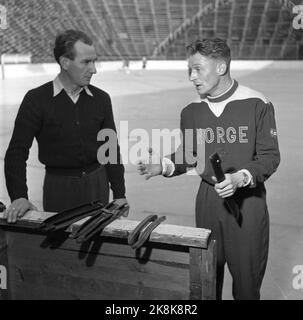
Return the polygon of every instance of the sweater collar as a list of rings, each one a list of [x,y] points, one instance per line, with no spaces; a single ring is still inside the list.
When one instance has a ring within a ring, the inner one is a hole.
[[[232,84],[226,91],[221,94],[217,96],[207,96],[208,101],[216,103],[217,102],[221,102],[231,97],[237,89],[238,87],[238,82],[235,80],[233,80]]]
[[[68,95],[79,96],[82,91],[85,90],[85,91],[88,95],[93,96],[92,92],[89,90],[88,86],[81,88],[77,91],[72,93],[72,94],[65,89],[63,85],[58,76],[53,80],[53,97],[57,96],[62,90],[65,90]]]

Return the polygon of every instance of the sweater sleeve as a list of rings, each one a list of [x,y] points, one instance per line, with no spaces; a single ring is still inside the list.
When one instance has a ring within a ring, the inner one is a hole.
[[[109,157],[110,161],[106,165],[107,172],[111,188],[113,192],[113,198],[116,199],[121,198],[125,198],[125,182],[124,175],[125,171],[124,166],[122,163],[122,158],[120,152],[120,147],[118,141],[115,123],[114,124],[114,119],[111,100],[108,94],[106,97],[106,104],[105,102],[106,108],[105,117],[102,129],[111,129],[115,134],[114,140],[114,144],[110,144],[110,148],[115,148],[113,154],[116,155],[113,160]]]
[[[193,127],[193,118],[192,112],[190,112],[189,108],[184,108],[181,113],[180,125],[181,133],[181,143],[176,152],[166,157],[174,163],[175,167],[175,171],[169,176],[171,177],[180,175],[186,173],[187,171],[195,168],[199,175],[203,173],[204,169],[205,161],[205,146],[203,136],[199,137],[197,131]]]
[[[276,170],[280,162],[280,155],[278,143],[277,131],[276,127],[274,107],[271,103],[265,103],[262,101],[258,101],[256,108],[256,138],[255,155],[253,161],[246,164],[243,168],[248,170],[251,174],[253,178],[252,182],[251,187],[255,187],[258,182],[261,183],[267,180]]]
[[[4,162],[5,176],[7,189],[12,202],[13,201],[20,198],[24,198],[28,199],[28,192],[26,174],[26,162],[28,159],[30,149],[34,138],[41,126],[42,118],[38,108],[36,107],[30,90],[25,96],[22,102],[17,115],[11,140],[5,156]]]

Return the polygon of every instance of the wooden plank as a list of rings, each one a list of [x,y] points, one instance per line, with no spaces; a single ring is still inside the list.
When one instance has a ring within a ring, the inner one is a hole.
[[[32,283],[13,282],[13,280],[11,284],[12,288],[12,294],[13,300],[78,300],[79,298],[77,295],[64,288],[53,288],[44,286],[40,284],[35,283],[31,284]]]
[[[216,242],[215,240],[211,240],[208,246],[208,250],[202,250],[202,268],[201,272],[202,272],[201,276],[202,284],[202,300],[215,300],[216,298],[216,262],[217,264],[216,257]]]
[[[139,222],[126,219],[122,219],[115,221],[105,229],[100,237],[96,237],[92,243],[77,244],[75,240],[68,238],[70,232],[78,228],[86,219],[79,222],[70,227],[66,232],[43,234],[38,228],[40,223],[45,219],[54,214],[52,213],[30,211],[23,219],[12,225],[8,225],[0,214],[0,224],[6,232],[5,240],[9,248],[10,261],[8,270],[10,275],[11,295],[14,299],[25,299],[30,296],[39,299],[48,299],[62,292],[62,299],[173,299],[215,299],[216,254],[214,241],[208,242],[211,230],[163,224],[157,227],[151,235],[149,242],[139,250],[135,251],[127,243],[127,237],[132,232]]]
[[[94,277],[86,278],[79,277],[78,275],[74,276],[66,273],[62,274],[50,272],[39,274],[37,270],[29,269],[23,269],[22,271],[24,278],[29,280],[15,282],[17,286],[20,288],[18,294],[26,297],[28,293],[21,285],[35,285],[31,290],[35,291],[37,296],[41,295],[39,299],[48,299],[48,292],[47,288],[54,290],[62,289],[70,293],[76,297],[87,296],[93,296],[97,299],[115,299],[119,300],[124,299],[132,299],[136,300],[145,299],[188,299],[188,292],[177,290],[164,286],[160,288],[159,287],[147,286],[143,284],[139,285],[135,283],[124,283],[108,280],[95,279]],[[39,291],[44,288],[42,292]],[[44,291],[44,297],[42,295]]]
[[[216,241],[212,240],[209,244],[207,250],[203,250],[196,248],[190,248],[190,285],[191,299],[196,300],[196,299],[209,300],[216,300]]]
[[[55,282],[59,280],[54,277],[52,279],[53,283],[59,283],[60,285],[56,287],[37,283],[11,283],[14,290],[12,295],[14,300],[175,300],[188,300],[188,297],[181,292],[175,292],[164,289],[142,288],[128,286],[118,285],[112,282],[97,282],[92,279],[91,281],[86,280],[83,282],[80,278],[80,283],[77,278],[68,277],[64,279],[64,282]],[[68,284],[76,285],[76,287],[69,286]],[[74,288],[71,292],[70,288]]]
[[[42,272],[51,271],[62,273],[67,271],[71,274],[77,274],[80,276],[87,277],[87,272],[94,273],[96,278],[113,278],[117,281],[126,282],[140,281],[149,282],[155,286],[162,286],[163,282],[170,282],[172,286],[180,287],[183,291],[184,282],[188,281],[188,275],[189,265],[180,265],[163,263],[162,261],[158,261],[154,262],[150,261],[146,264],[142,264],[137,260],[133,258],[107,257],[109,256],[98,255],[93,266],[87,264],[86,260],[80,260],[74,252],[59,252],[56,255],[52,254],[49,255],[49,250],[44,253],[40,252],[39,261],[34,263],[27,258],[26,255],[17,255],[11,262],[11,266],[22,266],[29,267],[33,264],[33,269],[37,264]],[[34,255],[30,253],[30,258]]]
[[[96,295],[104,299],[108,297],[119,299],[189,299],[188,253],[180,251],[174,254],[182,255],[181,262],[187,255],[187,264],[181,264],[173,261],[169,262],[158,259],[154,261],[147,261],[142,264],[128,245],[115,244],[107,243],[107,252],[113,255],[105,255],[101,246],[99,254],[95,254],[95,262],[93,266],[87,266],[86,261],[79,259],[79,252],[60,248],[53,250],[49,248],[40,248],[39,242],[43,236],[39,235],[8,233],[8,237],[11,257],[10,266],[11,280],[15,288],[17,284],[20,291],[21,284],[35,283],[37,289],[32,288],[31,290],[40,290],[47,293],[43,286],[50,287],[56,290],[61,287],[66,290],[67,286],[76,296],[84,294],[90,297]],[[116,252],[117,247],[125,254],[122,258]],[[98,294],[90,288],[95,286],[101,290]],[[170,250],[166,250],[166,257],[170,254]],[[109,249],[112,244],[112,250]],[[154,249],[157,251],[162,249]]]
[[[106,276],[95,278],[95,272],[90,274],[89,270],[85,277],[78,274],[66,273],[68,272],[61,273],[54,271],[46,272],[44,269],[43,274],[38,266],[26,268],[25,266],[19,266],[14,273],[11,269],[11,272],[16,274],[12,281],[21,284],[34,284],[41,288],[43,286],[55,289],[61,288],[67,291],[72,292],[75,296],[80,295],[95,295],[96,298],[100,298],[111,297],[117,299],[142,299],[143,297],[147,299],[188,299],[188,291],[182,290],[182,286],[176,289],[176,287],[163,282],[163,286],[155,285],[150,281],[146,281],[144,277],[134,277],[129,281],[125,281],[127,274],[125,276],[123,281],[118,281],[121,279],[114,278],[115,272],[110,273]],[[47,298],[47,294],[47,290],[44,290],[46,293],[43,298]],[[25,297],[27,293],[22,288]],[[38,290],[34,288],[33,290]]]
[[[211,231],[207,229],[189,227],[166,224],[161,224],[153,231],[149,239],[150,242],[159,243],[163,243],[181,245],[191,247],[207,248],[207,242],[210,235]],[[30,210],[22,219],[18,220],[16,224],[10,226],[3,217],[3,213],[0,213],[0,224],[4,227],[8,227],[15,230],[21,227],[37,229],[42,221],[49,217],[54,215],[54,213],[31,211]],[[120,219],[113,222],[103,230],[102,235],[111,237],[122,238],[126,239],[131,232],[132,232],[139,222],[127,219]],[[78,228],[87,218],[72,225],[69,229],[70,232]]]
[[[189,253],[190,251],[190,299],[193,300],[201,300],[202,298],[202,249],[198,248],[190,248]]]
[[[44,235],[18,232],[18,233],[7,231],[7,239],[9,247],[14,251],[10,254],[12,257],[14,252],[21,255],[25,252],[30,251],[36,248],[36,250],[43,249],[42,254],[47,251],[50,256],[57,248],[63,251],[73,251],[81,259],[88,258],[89,255],[100,254],[110,256],[126,257],[131,257],[136,259],[142,263],[149,261],[161,261],[167,264],[171,263],[182,264],[188,264],[188,249],[181,246],[175,246],[164,244],[152,244],[135,251],[128,245],[126,241],[120,240],[117,242],[112,238],[101,238],[91,243],[85,243],[82,245],[77,244],[74,240],[68,238],[63,235],[62,239],[56,240],[57,239],[48,240],[49,238]]]
[[[67,262],[68,255],[63,262],[60,256],[57,256],[55,261],[43,259],[39,260],[36,264],[30,262],[23,257],[15,259],[9,268],[14,268],[14,271],[10,270],[12,280],[19,280],[25,282],[31,282],[31,279],[27,278],[23,270],[32,270],[40,277],[44,278],[46,274],[52,274],[65,275],[77,277],[80,279],[94,279],[97,281],[110,281],[119,284],[134,285],[140,287],[148,287],[161,289],[162,287],[181,292],[185,291],[189,292],[189,289],[186,290],[185,288],[189,280],[187,268],[182,269],[174,267],[170,267],[158,265],[151,263],[149,267],[149,271],[153,268],[152,272],[147,272],[147,270],[142,270],[139,265],[134,263],[132,269],[130,261],[120,259],[116,258],[111,264],[105,265],[108,260],[104,260],[102,265],[94,266],[93,268],[85,266],[85,263],[78,263],[73,260],[69,262]],[[127,267],[122,271],[115,266],[121,264],[125,264]]]

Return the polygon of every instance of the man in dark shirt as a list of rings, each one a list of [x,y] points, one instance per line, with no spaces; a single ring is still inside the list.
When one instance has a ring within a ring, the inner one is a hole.
[[[46,172],[43,189],[43,206],[45,211],[56,212],[88,202],[99,200],[105,204],[109,202],[109,184],[113,192],[113,197],[118,204],[128,203],[125,197],[124,167],[121,163],[119,147],[116,136],[116,131],[110,97],[107,93],[89,84],[91,79],[96,72],[95,63],[97,56],[91,39],[84,32],[73,30],[68,30],[57,37],[55,42],[54,55],[61,69],[60,73],[55,80],[29,91],[25,96],[18,112],[12,137],[5,158],[5,173],[7,189],[12,202],[6,212],[8,222],[14,222],[28,211],[36,208],[28,199],[28,192],[26,180],[26,163],[33,140],[37,138],[40,162],[45,165]],[[107,155],[103,155],[99,161],[97,156],[99,148],[106,141],[98,141],[97,137],[101,129],[111,130],[117,140],[109,146],[115,149],[117,157],[107,162],[101,162]]]
[[[267,263],[269,240],[269,217],[266,200],[266,191],[264,183],[276,170],[280,162],[280,157],[274,111],[272,103],[260,93],[238,84],[230,75],[230,64],[231,60],[230,49],[224,40],[218,39],[198,40],[188,47],[189,58],[188,63],[190,79],[194,85],[201,99],[200,102],[190,104],[182,110],[180,124],[182,135],[180,148],[173,154],[162,159],[150,151],[150,158],[138,164],[139,173],[148,179],[154,176],[161,175],[171,177],[183,174],[194,167],[201,177],[201,182],[196,201],[196,227],[211,229],[217,244],[217,276],[216,281],[217,299],[221,299],[223,286],[225,264],[227,263],[233,279],[233,295],[235,299],[260,299],[260,290]],[[222,167],[225,174],[225,181],[217,183],[209,158],[214,152],[218,152],[222,161]],[[242,217],[242,223],[238,224],[226,202],[228,197],[232,197],[239,207]]]

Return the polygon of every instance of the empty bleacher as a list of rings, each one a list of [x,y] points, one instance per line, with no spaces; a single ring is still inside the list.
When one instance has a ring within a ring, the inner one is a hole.
[[[156,59],[185,59],[185,46],[196,39],[210,37],[220,37],[226,39],[231,46],[233,57],[237,59],[297,59],[299,44],[302,39],[303,30],[294,30],[292,23],[294,16],[291,10],[293,5],[302,3],[302,0],[224,0],[122,0],[29,0],[25,1],[15,0],[0,0],[0,4],[7,8],[9,28],[0,31],[0,53],[18,53],[31,52],[33,62],[53,62],[52,47],[56,34],[66,29],[73,28],[81,29],[89,34],[95,43],[100,60],[140,59],[144,56]]]

